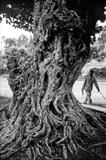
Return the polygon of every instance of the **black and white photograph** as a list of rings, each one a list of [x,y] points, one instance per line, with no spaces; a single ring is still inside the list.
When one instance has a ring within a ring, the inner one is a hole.
[[[106,0],[0,0],[0,160],[106,160]]]

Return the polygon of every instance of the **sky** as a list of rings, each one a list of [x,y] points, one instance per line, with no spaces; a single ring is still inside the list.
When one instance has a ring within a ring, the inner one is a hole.
[[[32,34],[31,33],[26,31],[22,29],[12,27],[12,25],[6,23],[5,17],[2,22],[0,24],[0,49],[3,50],[4,50],[5,43],[4,42],[3,37],[8,38],[17,38],[18,40],[19,36],[24,35],[28,37],[30,37]]]
[[[23,34],[29,37],[30,37],[31,33],[28,32],[22,29],[15,28],[8,24],[6,22],[5,17],[2,22],[0,24],[0,39],[4,36],[7,38],[17,38],[21,35]],[[99,21],[98,20],[98,25],[106,26],[104,25],[106,25],[106,21],[103,23]]]
[[[23,34],[29,37],[30,37],[31,33],[28,32],[22,29],[15,28],[8,24],[6,24],[5,18],[0,24],[0,39],[4,36],[7,38],[17,38],[21,35]]]

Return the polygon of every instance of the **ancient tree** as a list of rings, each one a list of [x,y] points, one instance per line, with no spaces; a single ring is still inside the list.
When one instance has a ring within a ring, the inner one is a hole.
[[[17,155],[21,156],[23,153],[26,159],[37,160],[52,160],[59,159],[63,160],[94,159],[99,160],[106,159],[105,149],[106,145],[106,115],[102,113],[84,108],[79,102],[73,94],[72,88],[80,73],[82,68],[90,56],[90,43],[91,39],[90,36],[96,32],[95,25],[98,18],[100,18],[103,12],[103,6],[105,5],[105,1],[101,3],[97,1],[91,5],[91,1],[87,2],[84,0],[81,1],[57,0],[35,0],[33,22],[34,20],[34,39],[35,51],[33,56],[30,56],[26,53],[22,51],[13,50],[8,59],[9,81],[10,86],[13,92],[13,99],[8,107],[6,119],[0,123],[0,159],[8,159],[8,160]],[[99,10],[101,12],[95,12]]]

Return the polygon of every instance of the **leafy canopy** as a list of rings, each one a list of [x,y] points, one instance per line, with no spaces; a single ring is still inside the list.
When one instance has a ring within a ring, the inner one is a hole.
[[[0,9],[1,19],[6,16],[8,24],[9,23],[12,23],[14,27],[25,28],[23,29],[31,31],[33,27],[33,16],[35,13],[35,19],[36,17],[36,11],[33,15],[34,1],[34,0],[3,0],[0,6]],[[103,19],[104,8],[106,5],[106,0],[69,0],[52,0],[54,1],[58,1],[56,2],[60,5],[64,5],[64,3],[67,7],[68,8],[76,11],[80,16],[86,27],[89,28],[90,35],[91,34],[93,33],[95,29],[95,25],[98,19]],[[35,6],[38,2],[41,3],[42,6],[44,2],[45,3],[46,0],[35,0]]]
[[[13,24],[14,27],[25,28],[23,29],[31,31],[32,29],[33,24],[32,15],[34,3],[34,0],[29,0],[31,1],[25,0],[3,0],[0,6],[0,11],[1,17],[0,15],[1,19],[0,17],[1,21],[2,19],[3,18],[6,17],[6,22],[9,23]]]

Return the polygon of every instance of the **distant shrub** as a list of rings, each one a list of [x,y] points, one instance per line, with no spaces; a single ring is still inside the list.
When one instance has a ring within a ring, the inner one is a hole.
[[[3,68],[1,69],[0,67],[0,75],[4,74],[8,74],[8,69],[7,68]]]
[[[106,67],[104,67],[99,69],[97,68],[93,68],[95,72],[96,77],[99,78],[106,78]]]
[[[26,47],[19,47],[15,46],[17,47],[12,47],[7,50],[6,53],[7,59],[10,55],[11,57],[11,53],[13,55],[17,55],[21,53],[24,55],[28,54],[27,53],[27,51]]]
[[[5,61],[6,59],[5,64],[6,65],[0,65],[0,75],[4,74],[8,74],[8,70],[7,67],[9,56],[10,58],[12,54],[12,57],[17,56],[21,56],[26,57],[24,56],[28,55],[27,51],[25,47],[18,47],[20,48],[16,47],[12,47],[10,48],[6,51],[5,59]],[[5,62],[2,60],[3,61],[2,63],[4,64],[3,62]]]

